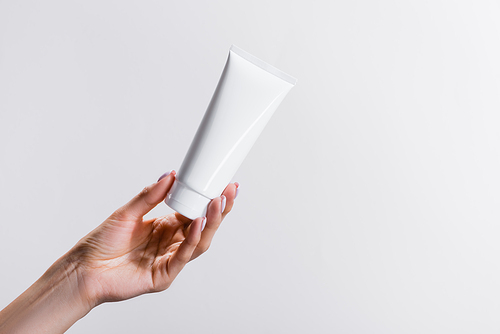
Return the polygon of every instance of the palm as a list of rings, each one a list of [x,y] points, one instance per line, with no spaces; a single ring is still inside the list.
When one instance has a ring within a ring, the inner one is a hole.
[[[144,293],[161,291],[167,288],[186,263],[206,251],[222,219],[232,209],[236,188],[233,184],[224,191],[229,201],[226,210],[221,214],[221,199],[217,198],[210,204],[207,214],[207,228],[200,234],[202,218],[192,221],[177,213],[144,221],[143,216],[164,198],[173,181],[173,177],[166,181],[162,181],[164,187],[163,191],[155,190],[161,186],[154,185],[144,191],[123,207],[118,210],[92,232],[81,240],[74,249],[87,271],[83,284],[89,299],[98,303],[128,299]]]
[[[181,243],[186,238],[187,226],[173,214],[168,216],[157,218],[151,221],[140,222],[116,219],[113,215],[91,235],[84,241],[84,247],[88,247],[86,252],[92,271],[96,276],[92,278],[99,282],[107,300],[121,300],[133,297],[146,292],[160,291],[166,289],[173,278],[168,269],[169,259],[178,248]]]

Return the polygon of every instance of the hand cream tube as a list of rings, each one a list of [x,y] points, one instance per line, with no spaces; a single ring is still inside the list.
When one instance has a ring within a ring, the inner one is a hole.
[[[232,45],[229,51],[229,55],[218,84],[195,136],[180,168],[175,181],[166,198],[165,203],[180,214],[191,219],[206,215],[207,206],[212,199],[221,195],[223,191],[234,175],[276,109],[289,91],[296,84],[296,79],[237,47]]]

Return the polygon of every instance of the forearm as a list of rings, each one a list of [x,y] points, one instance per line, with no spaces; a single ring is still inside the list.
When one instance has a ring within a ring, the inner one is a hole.
[[[90,311],[91,307],[83,297],[81,284],[77,264],[66,254],[50,267],[44,275],[15,300],[0,312],[0,334],[27,333],[63,333],[77,321]]]

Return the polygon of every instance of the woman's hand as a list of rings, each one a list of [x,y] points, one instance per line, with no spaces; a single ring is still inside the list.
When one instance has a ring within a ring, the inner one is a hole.
[[[171,172],[157,182],[147,187],[128,203],[116,211],[98,227],[82,239],[67,253],[55,262],[36,282],[15,300],[0,312],[0,334],[23,333],[63,333],[93,308],[103,302],[123,300],[145,293],[160,291],[167,288],[186,264],[207,250],[219,225],[232,208],[237,191],[238,183],[228,185],[222,196],[212,200],[208,207],[206,219],[198,218],[192,221],[177,213],[162,217],[146,220],[142,217],[158,204],[164,200],[175,179],[175,172]]]
[[[230,211],[233,205],[237,190],[237,184],[229,184],[221,196],[212,200],[208,207],[206,218],[198,218],[193,221],[177,213],[166,216],[145,220],[143,216],[164,200],[175,179],[175,172],[172,172],[157,182],[147,187],[128,203],[116,211],[98,227],[77,243],[68,254],[78,260],[79,264],[80,289],[91,307],[103,302],[124,300],[141,294],[165,290],[188,262],[199,256],[207,250],[221,222]]]

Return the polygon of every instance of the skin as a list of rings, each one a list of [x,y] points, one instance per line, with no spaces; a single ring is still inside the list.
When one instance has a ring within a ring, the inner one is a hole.
[[[179,273],[188,262],[198,257],[208,249],[216,232],[225,216],[231,211],[237,191],[237,183],[228,185],[221,196],[212,200],[208,207],[205,226],[202,232],[203,218],[191,220],[177,213],[145,220],[144,215],[164,200],[175,179],[175,171],[171,173],[157,182],[147,187],[126,204],[117,210],[99,226],[82,239],[69,251],[59,259],[26,291],[0,312],[0,334],[9,333],[63,333],[93,308],[105,302],[119,301],[135,297],[142,294],[162,291],[168,288]]]

